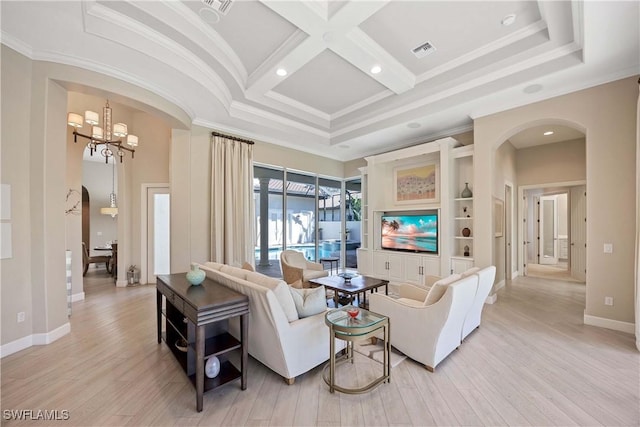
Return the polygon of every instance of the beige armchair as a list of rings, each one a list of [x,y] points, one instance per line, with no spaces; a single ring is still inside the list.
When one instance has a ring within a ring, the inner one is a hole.
[[[465,318],[471,307],[478,288],[478,275],[473,275],[463,278],[459,275],[452,275],[435,283],[429,291],[407,284],[400,286],[400,298],[395,299],[381,293],[373,293],[370,297],[369,310],[388,316],[392,326],[391,345],[412,359],[426,366],[432,373],[436,366],[461,344],[461,332]]]
[[[299,280],[302,284],[303,287],[308,287],[308,281],[312,279],[329,276],[328,272],[324,270],[321,264],[306,260],[302,252],[291,250],[286,250],[281,253],[280,257],[283,280],[288,284],[292,284]]]

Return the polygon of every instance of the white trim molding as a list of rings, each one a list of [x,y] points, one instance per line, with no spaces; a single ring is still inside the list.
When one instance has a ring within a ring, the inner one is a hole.
[[[78,293],[72,294],[71,299],[72,304],[74,302],[81,301],[85,299],[85,292],[80,292]]]
[[[625,322],[610,319],[584,314],[584,324],[598,327],[610,329],[632,334],[635,334],[635,323]]]
[[[490,295],[485,299],[485,304],[494,304],[497,300],[497,295],[498,294],[494,293]]]
[[[47,333],[41,333],[29,335],[0,346],[0,359],[10,355],[35,345],[47,345],[70,333],[71,329],[71,324],[68,322]]]

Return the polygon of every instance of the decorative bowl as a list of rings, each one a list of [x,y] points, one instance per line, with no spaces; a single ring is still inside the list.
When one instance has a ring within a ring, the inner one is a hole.
[[[343,273],[338,274],[338,277],[340,277],[344,279],[345,283],[349,283],[351,280],[353,278],[358,276],[358,274],[345,272]]]
[[[360,311],[360,309],[356,307],[353,307],[346,310],[348,315],[353,319],[357,317]]]

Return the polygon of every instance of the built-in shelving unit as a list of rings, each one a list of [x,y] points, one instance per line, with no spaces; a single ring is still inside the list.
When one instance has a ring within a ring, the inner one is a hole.
[[[363,234],[362,245],[358,252],[358,272],[388,280],[422,284],[427,275],[441,276],[464,270],[473,266],[474,236],[473,197],[462,197],[461,193],[467,182],[473,190],[473,146],[462,146],[452,137],[443,139],[374,156],[367,157],[367,167],[361,169],[363,186],[363,205],[367,205],[363,212]],[[381,218],[384,213],[429,210],[439,210],[439,247],[438,254],[397,252],[381,249]],[[436,199],[428,202],[402,203],[394,201],[395,170],[426,163],[437,164],[439,172]],[[469,236],[464,236],[462,230],[467,227],[470,231]]]
[[[452,201],[453,228],[452,232],[453,242],[451,249],[451,258],[450,273],[460,273],[474,265],[474,222],[473,218],[474,206],[473,195],[464,197],[463,192],[466,186],[473,192],[473,146],[467,146],[455,147],[451,149],[451,161],[452,165],[450,186]],[[464,229],[469,229],[469,235],[465,237]]]

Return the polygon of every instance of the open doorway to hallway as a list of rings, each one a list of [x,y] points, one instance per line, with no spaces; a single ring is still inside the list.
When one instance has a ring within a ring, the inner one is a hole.
[[[586,192],[584,183],[579,185],[560,185],[548,187],[528,188],[524,190],[523,232],[525,247],[525,264],[524,275],[561,280],[584,282],[586,277]]]

